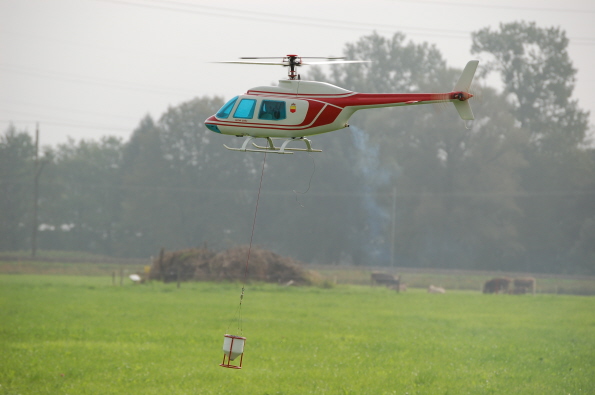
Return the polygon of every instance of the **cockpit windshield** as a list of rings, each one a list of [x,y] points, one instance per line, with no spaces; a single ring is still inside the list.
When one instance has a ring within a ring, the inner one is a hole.
[[[216,117],[221,119],[225,119],[229,117],[230,113],[236,102],[238,98],[238,95],[230,100],[216,113]]]
[[[234,114],[234,118],[250,119],[253,117],[256,100],[254,99],[247,99],[245,98],[240,101]]]

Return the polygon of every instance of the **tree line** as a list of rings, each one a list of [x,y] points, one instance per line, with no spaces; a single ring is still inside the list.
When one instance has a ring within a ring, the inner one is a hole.
[[[559,28],[540,28],[533,23],[515,22],[473,32],[472,52],[482,58],[471,102],[476,118],[467,128],[450,104],[360,111],[351,118],[351,128],[313,137],[315,148],[323,148],[323,154],[267,155],[253,243],[306,262],[396,266],[595,274],[595,151],[587,139],[588,115],[572,97],[576,72],[567,53],[568,38]],[[208,244],[210,248],[221,249],[249,242],[264,155],[226,151],[221,144],[241,143],[207,130],[203,121],[225,102],[219,97],[200,97],[168,109],[157,121],[148,116],[142,119],[127,141],[107,136],[97,141],[81,140],[44,148],[35,167],[35,145],[30,134],[10,126],[0,138],[0,252],[30,249],[34,217],[33,182],[36,171],[39,177],[37,242],[40,249],[85,251],[121,257],[145,257],[157,254],[161,246],[171,250]],[[311,68],[307,79],[324,81],[358,92],[451,91],[461,70],[449,68],[436,46],[409,42],[401,32],[387,38],[374,33],[345,46],[345,56],[351,59],[367,59],[373,62],[336,66],[327,74]],[[482,81],[492,72],[500,76],[503,89],[498,91]]]

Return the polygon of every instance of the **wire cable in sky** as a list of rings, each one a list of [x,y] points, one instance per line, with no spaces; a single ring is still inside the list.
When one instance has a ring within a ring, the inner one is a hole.
[[[246,10],[238,10],[194,4],[190,4],[177,2],[165,2],[155,3],[155,1],[150,3],[144,2],[135,2],[123,0],[94,0],[94,1],[147,8],[158,9],[177,12],[188,13],[218,17],[265,22],[281,25],[288,25],[286,24],[325,28],[330,28],[348,30],[355,30],[391,32],[403,30],[408,31],[413,35],[449,37],[452,38],[468,38],[469,32],[460,30],[435,29],[431,28],[404,26],[386,25],[375,23],[366,23],[351,21],[340,21],[328,19],[312,18],[296,18],[295,15],[287,15],[257,12]]]
[[[132,128],[122,128],[118,127],[89,124],[77,122],[61,121],[55,121],[47,120],[43,117],[37,117],[36,119],[32,118],[29,120],[0,120],[0,123],[10,124],[14,124],[25,123],[34,125],[35,123],[39,123],[41,125],[57,126],[62,127],[83,129],[91,129],[105,131],[123,132],[127,132],[132,133]]]
[[[167,87],[155,86],[143,84],[91,77],[53,71],[43,70],[17,65],[13,65],[4,63],[0,63],[0,70],[4,70],[8,72],[29,75],[41,78],[49,78],[68,82],[89,84],[121,89],[161,94],[173,94],[195,95],[197,92],[176,89],[172,89]]]
[[[285,25],[289,24],[325,28],[331,27],[337,29],[375,31],[392,33],[396,31],[404,31],[411,35],[420,36],[443,37],[462,39],[469,39],[471,31],[420,27],[371,23],[352,21],[344,21],[309,17],[305,18],[297,18],[293,15],[286,15],[224,8],[177,1],[157,0],[140,0],[136,1],[128,0],[93,0],[101,2],[171,11],[245,20],[251,20]],[[570,38],[573,44],[582,45],[595,45],[595,38]],[[520,7],[489,5],[481,5],[482,7],[497,8],[525,9],[529,11],[540,11],[529,7]],[[462,3],[453,3],[449,5],[472,6]],[[431,3],[448,5],[450,4],[435,1]],[[574,12],[595,12],[589,11],[574,10]],[[549,11],[554,9],[543,9]]]
[[[4,106],[8,105],[11,106],[41,109],[43,111],[49,111],[53,112],[58,111],[67,113],[69,115],[81,115],[85,116],[88,115],[99,116],[99,117],[112,119],[116,118],[131,122],[138,122],[138,118],[132,118],[131,116],[110,114],[93,111],[82,110],[78,109],[57,106],[37,104],[32,102],[9,99],[9,100],[0,98],[0,103],[4,103],[2,109],[3,110],[9,112],[14,112]]]
[[[479,8],[498,9],[519,10],[535,12],[554,12],[585,13],[595,13],[595,10],[579,9],[556,8],[542,7],[513,6],[509,6],[500,4],[486,4],[475,1],[466,3],[450,1],[422,0],[392,0],[398,2],[403,2],[419,4],[428,4],[439,5],[456,6],[469,8],[470,7]]]

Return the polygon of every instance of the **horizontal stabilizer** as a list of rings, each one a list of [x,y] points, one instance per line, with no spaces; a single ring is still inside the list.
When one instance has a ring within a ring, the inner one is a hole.
[[[455,100],[457,101],[453,101],[453,103],[460,116],[463,120],[474,120],[474,116],[470,105],[468,101],[468,100],[463,101]]]

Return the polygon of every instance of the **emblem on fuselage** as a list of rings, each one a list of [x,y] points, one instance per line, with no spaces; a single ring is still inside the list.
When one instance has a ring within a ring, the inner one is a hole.
[[[296,111],[296,104],[294,103],[293,102],[290,106],[290,111],[291,113],[295,113]]]

